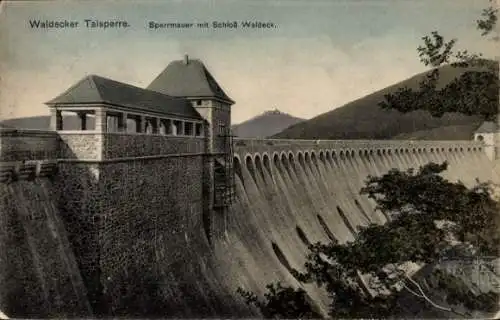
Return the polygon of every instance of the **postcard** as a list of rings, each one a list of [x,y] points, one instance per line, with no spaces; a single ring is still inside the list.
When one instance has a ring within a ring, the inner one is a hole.
[[[485,0],[311,0],[245,1],[241,0],[83,1],[4,1],[0,2],[0,318],[7,318],[369,318],[498,318],[499,274],[500,172],[498,2]]]

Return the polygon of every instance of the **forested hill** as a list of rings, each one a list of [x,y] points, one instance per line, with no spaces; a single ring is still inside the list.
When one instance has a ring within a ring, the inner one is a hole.
[[[305,119],[298,118],[275,109],[276,110],[267,111],[259,115],[244,122],[232,126],[233,134],[242,138],[265,138],[273,135],[292,125],[302,122]]]
[[[408,87],[416,89],[426,74],[425,72],[351,102],[303,122],[293,125],[273,136],[273,138],[294,139],[418,139],[459,140],[472,138],[473,133],[482,123],[479,117],[453,113],[449,113],[440,118],[433,117],[426,111],[417,111],[404,114],[394,110],[384,110],[378,104],[384,100],[384,95],[395,92],[400,88]],[[440,68],[440,76],[439,81],[441,85],[448,83],[470,69],[454,67],[448,65]]]

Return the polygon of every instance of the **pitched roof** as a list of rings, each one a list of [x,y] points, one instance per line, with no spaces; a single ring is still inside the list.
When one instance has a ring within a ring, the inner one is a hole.
[[[146,89],[157,91],[172,96],[183,97],[218,98],[229,102],[234,103],[232,99],[228,97],[201,61],[196,59],[188,59],[186,56],[185,60],[179,60],[171,62],[150,84]]]
[[[486,121],[474,132],[477,133],[495,133],[498,131],[496,123],[491,121]]]
[[[95,75],[89,75],[84,78],[55,98],[45,103],[48,105],[67,105],[97,103],[107,103],[120,106],[151,111],[164,114],[175,115],[198,119],[202,119],[198,112],[187,100],[176,97],[172,97],[155,91],[144,89]]]

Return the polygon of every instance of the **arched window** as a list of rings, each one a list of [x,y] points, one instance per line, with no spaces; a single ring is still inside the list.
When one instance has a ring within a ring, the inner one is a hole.
[[[482,135],[478,135],[476,138],[477,141],[484,141],[484,137]]]

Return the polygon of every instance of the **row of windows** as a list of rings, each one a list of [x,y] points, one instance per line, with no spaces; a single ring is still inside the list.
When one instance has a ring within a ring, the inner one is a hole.
[[[101,128],[107,132],[145,133],[178,136],[195,136],[200,137],[204,136],[203,124],[199,122],[184,120],[179,120],[151,117],[142,117],[136,114],[127,114],[124,118],[123,114],[116,112],[108,112],[105,116],[105,128]],[[97,121],[95,114],[90,111],[84,113],[82,112],[76,113],[77,117],[75,117],[75,112],[69,111],[57,111],[56,118],[52,120],[55,122],[55,130],[80,130],[84,131],[96,129]],[[99,126],[102,124],[99,121]]]
[[[200,123],[180,120],[164,119],[158,119],[156,122],[155,119],[146,118],[145,121],[144,127],[141,126],[141,118],[127,118],[126,128],[126,132],[133,133],[142,133],[166,135],[179,136],[177,135],[188,136],[203,136],[203,125]],[[107,132],[124,132],[123,127],[121,124],[121,118],[116,116],[108,115],[107,118]]]

